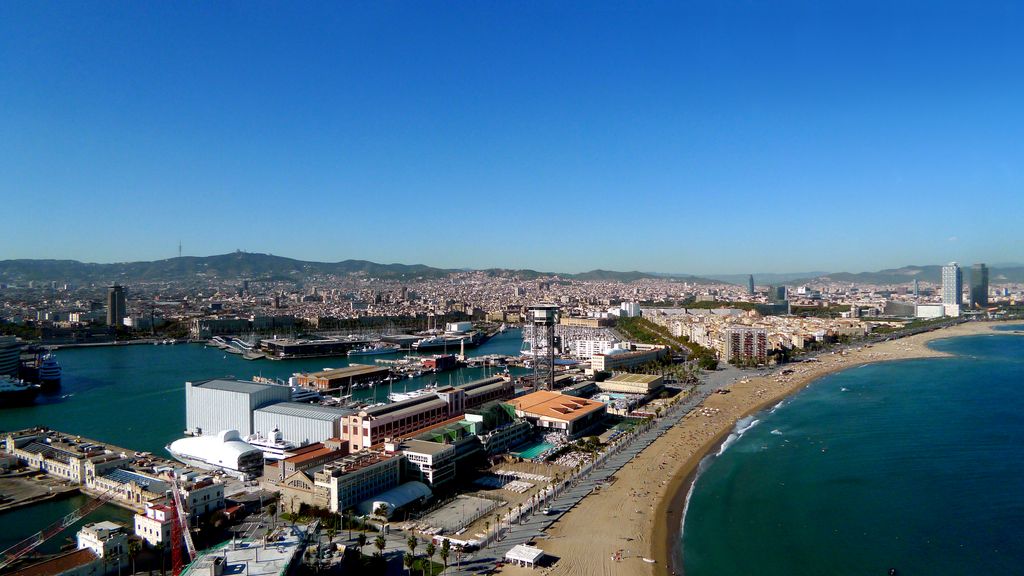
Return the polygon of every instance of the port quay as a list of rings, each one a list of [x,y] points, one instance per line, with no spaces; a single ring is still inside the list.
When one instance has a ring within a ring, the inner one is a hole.
[[[5,409],[0,460],[0,567],[15,574],[84,572],[128,561],[119,551],[131,544],[134,558],[151,569],[169,563],[172,573],[257,573],[351,566],[382,573],[400,565],[411,542],[454,550],[455,573],[473,573],[502,560],[532,567],[546,561],[536,543],[548,527],[710,394],[744,373],[732,365],[702,375],[689,347],[671,344],[662,324],[644,318],[647,343],[625,337],[630,318],[641,319],[639,306],[622,304],[616,317],[561,317],[560,306],[544,303],[529,307],[520,325],[487,325],[483,330],[467,322],[415,334],[249,339],[219,336],[196,342],[154,341],[149,344],[69,347],[48,353],[49,362],[59,362],[63,375],[32,403]],[[726,354],[746,354],[755,361],[768,328],[728,326],[720,331]],[[364,554],[349,529],[369,536],[380,555]],[[649,309],[643,315],[663,323],[677,321],[661,309]],[[481,334],[469,348],[467,334]],[[255,552],[272,546],[273,555]]]
[[[389,558],[409,535],[455,546],[466,565],[504,529],[493,518],[534,514],[557,517],[548,503],[626,440],[649,428],[650,417],[685,395],[678,387],[666,387],[662,376],[609,371],[600,383],[567,353],[558,363],[537,361],[555,341],[555,316],[540,334],[530,326],[488,325],[480,331],[469,322],[448,324],[445,331],[413,335],[245,339],[218,335],[198,342],[156,339],[135,345],[71,345],[55,351],[63,367],[63,381],[32,406],[11,410],[12,424],[35,422],[3,433],[0,520],[5,569],[25,570],[75,565],[80,570],[109,561],[109,548],[124,539],[141,542],[144,558],[158,550],[165,554],[182,537],[186,571],[243,557],[246,549],[223,545],[223,536],[250,542],[271,538],[294,545],[293,555],[272,559],[284,568],[307,561],[306,547],[315,542],[314,562],[339,563],[343,555],[323,555],[343,543],[309,531],[334,518],[353,517],[387,536]],[[112,421],[122,398],[96,390],[96,383],[112,378],[115,367],[159,375],[146,385],[125,383],[122,418]],[[635,363],[665,356],[668,347],[635,345],[632,351],[620,344],[616,354]],[[75,418],[82,430],[58,428],[59,415],[84,409],[98,410],[94,420]],[[278,533],[269,510],[301,519],[294,532]],[[614,337],[605,327],[597,332],[569,326],[562,333]],[[139,398],[131,386],[150,391],[151,407]],[[13,523],[27,514],[40,518],[12,529]],[[44,507],[61,505],[59,514],[43,514]]]

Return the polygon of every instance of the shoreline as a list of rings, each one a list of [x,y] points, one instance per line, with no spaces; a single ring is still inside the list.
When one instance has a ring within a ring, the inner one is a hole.
[[[741,418],[759,413],[827,375],[864,365],[887,361],[950,356],[926,346],[930,341],[961,336],[990,333],[993,327],[1009,322],[978,322],[965,323],[837,353],[820,354],[817,362],[788,364],[773,369],[765,375],[744,378],[728,386],[730,394],[713,394],[618,472],[616,482],[608,489],[590,495],[549,529],[549,538],[538,542],[543,549],[559,559],[547,573],[554,575],[619,574],[642,576],[683,573],[676,551],[688,487],[693,483],[700,463],[726,439]],[[624,560],[607,562],[618,551]],[[655,564],[644,562],[642,558],[654,558]],[[782,370],[794,370],[788,375],[783,375]]]

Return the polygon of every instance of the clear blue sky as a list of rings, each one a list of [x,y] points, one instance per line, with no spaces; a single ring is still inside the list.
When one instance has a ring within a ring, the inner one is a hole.
[[[67,258],[103,262],[174,257],[180,239],[187,255],[208,255],[240,249],[329,262],[350,258],[456,267],[523,267],[571,272],[596,268],[696,273],[761,271],[868,270],[914,263],[1023,261],[1024,175],[1024,9],[1017,3],[857,2],[543,3],[521,2],[279,2],[10,2],[0,4],[0,258]]]

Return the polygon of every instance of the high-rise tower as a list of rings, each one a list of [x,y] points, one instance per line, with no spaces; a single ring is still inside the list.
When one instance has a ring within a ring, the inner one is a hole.
[[[962,301],[962,271],[956,262],[952,262],[942,268],[942,303],[948,305],[960,305]]]
[[[125,317],[127,313],[124,287],[115,284],[108,289],[107,304],[107,325],[114,326],[122,325]]]
[[[752,296],[753,295],[755,294],[755,286],[754,279],[752,275],[748,275],[748,294]]]
[[[558,323],[559,317],[559,307],[552,304],[538,304],[528,308],[529,319],[532,329],[532,344],[534,375],[534,384],[537,390],[552,390],[554,386],[555,327]]]
[[[970,294],[970,305],[973,307],[984,307],[988,306],[989,277],[989,271],[985,263],[978,263],[973,265],[971,271]]]

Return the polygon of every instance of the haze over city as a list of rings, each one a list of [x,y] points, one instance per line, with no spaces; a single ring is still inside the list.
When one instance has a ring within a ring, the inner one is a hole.
[[[561,6],[470,3],[448,11],[429,4],[360,4],[249,9],[238,4],[122,6],[7,2],[0,6],[0,133],[0,187],[10,219],[0,232],[2,258],[69,258],[96,263],[176,257],[179,240],[189,256],[244,249],[324,262],[351,258],[452,267],[503,267],[574,272],[596,269],[713,273],[863,270],[951,261],[1024,260],[1013,234],[1019,220],[1024,97],[1018,5],[992,4],[980,11],[952,4],[778,5],[744,3]]]

